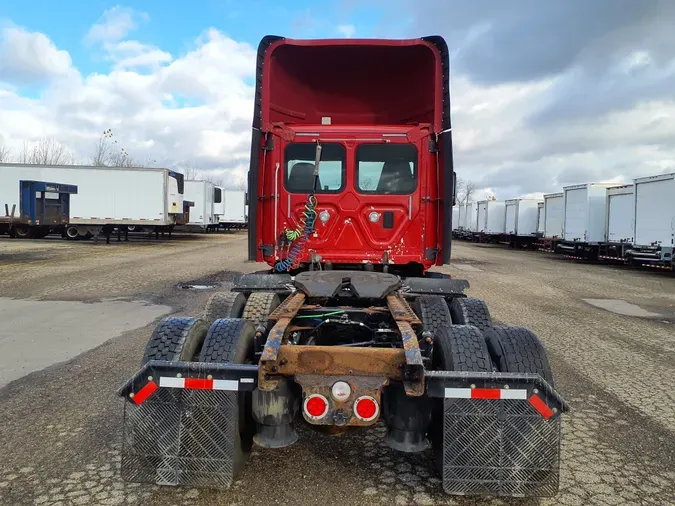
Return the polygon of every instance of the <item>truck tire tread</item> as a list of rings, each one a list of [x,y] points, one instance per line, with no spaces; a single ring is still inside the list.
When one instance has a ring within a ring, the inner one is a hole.
[[[452,326],[452,320],[450,312],[446,302],[444,298],[440,296],[421,296],[416,299],[419,316],[423,323],[424,329],[430,331],[435,335],[443,329]]]
[[[536,335],[527,328],[511,326],[495,326],[485,332],[485,338],[490,354],[495,365],[500,372],[525,373],[537,373],[552,386],[554,385],[553,376],[544,346]]]
[[[147,344],[142,361],[142,365],[151,360],[164,360],[169,361],[192,360],[198,353],[208,331],[208,325],[201,319],[186,317],[167,317],[160,322],[154,330]]]
[[[232,318],[216,319],[210,327],[199,356],[199,362],[216,363],[242,363],[251,357],[247,356],[251,353],[255,331],[253,324],[246,319]]]
[[[209,299],[206,305],[203,319],[210,324],[217,319],[228,318],[238,318],[242,313],[246,303],[246,297],[243,293],[233,292],[215,292]]]
[[[440,330],[434,340],[434,353],[433,362],[436,370],[476,372],[492,372],[492,365],[490,355],[483,335],[478,328],[468,325],[453,325]]]
[[[466,325],[470,325],[477,328],[481,331],[485,331],[492,326],[492,320],[486,303],[482,299],[463,297],[457,297],[452,299],[449,305],[450,312],[453,324]]]
[[[249,320],[255,325],[262,324],[266,324],[269,315],[280,303],[280,298],[276,293],[270,292],[252,292],[247,301],[242,314],[242,318]]]
[[[252,323],[248,320],[236,318],[227,318],[215,320],[210,327],[199,356],[199,362],[216,363],[235,363],[239,364],[250,363],[254,361],[253,347],[255,336],[255,329]],[[233,476],[236,477],[243,469],[251,451],[256,424],[253,419],[251,403],[252,396],[250,392],[236,392],[238,428],[235,438],[232,444]]]

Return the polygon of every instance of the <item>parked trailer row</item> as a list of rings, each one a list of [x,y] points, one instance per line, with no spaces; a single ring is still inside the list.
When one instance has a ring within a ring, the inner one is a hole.
[[[535,237],[538,249],[581,259],[611,261],[668,269],[674,269],[675,235],[675,173],[634,179],[633,184],[621,185],[614,183],[590,183],[563,187],[563,193],[545,194],[543,202],[530,199],[515,199],[504,201],[484,201],[456,207],[459,217],[455,232],[456,237],[483,241],[528,244]],[[463,214],[474,221],[462,223]]]
[[[238,190],[227,190],[210,182],[201,180],[186,180],[185,185],[185,198],[195,203],[190,212],[186,225],[199,228],[204,231],[214,230],[219,228],[228,229],[241,229],[246,227],[246,192]]]
[[[538,237],[539,221],[539,201],[532,199],[511,199],[506,201],[488,200],[476,202],[470,202],[465,205],[456,206],[456,212],[458,213],[457,228],[453,229],[456,236],[462,238],[476,237],[487,242],[505,242],[515,245],[529,245],[534,243]]]
[[[66,237],[72,239],[105,233],[115,228],[125,227],[148,228],[152,230],[169,230],[183,221],[183,175],[163,168],[133,168],[78,166],[54,166],[23,164],[0,164],[0,203],[19,208],[19,180],[53,181],[78,187],[78,193],[71,196],[69,223],[65,230]]]

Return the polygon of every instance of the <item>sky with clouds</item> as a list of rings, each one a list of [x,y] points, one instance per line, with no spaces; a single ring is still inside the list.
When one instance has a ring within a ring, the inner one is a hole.
[[[299,38],[374,37],[406,38],[432,34],[444,35],[451,49],[451,92],[456,168],[460,175],[502,198],[557,191],[564,185],[597,181],[629,181],[635,177],[675,171],[675,0],[506,0],[425,0],[299,0],[281,5],[262,0],[205,0],[191,3],[150,0],[122,3],[36,0],[0,3],[0,147],[18,152],[23,145],[47,136],[64,143],[78,161],[86,163],[103,131],[111,127],[117,139],[134,158],[159,166],[178,168],[189,166],[215,172],[233,186],[238,186],[248,167],[256,44],[265,33]]]

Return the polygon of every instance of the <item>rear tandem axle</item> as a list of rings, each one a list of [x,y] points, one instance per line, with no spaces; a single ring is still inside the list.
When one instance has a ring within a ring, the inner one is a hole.
[[[515,496],[551,496],[558,491],[561,415],[569,407],[555,391],[544,349],[534,334],[519,327],[493,327],[483,303],[462,294],[467,283],[449,279],[410,278],[403,280],[389,273],[322,271],[300,273],[294,279],[283,275],[245,275],[230,294],[215,294],[206,314],[221,316],[208,327],[202,320],[191,318],[167,318],[157,327],[148,345],[141,370],[119,390],[126,400],[122,468],[124,479],[151,483],[228,488],[242,468],[253,442],[265,448],[285,447],[297,441],[297,413],[311,426],[330,426],[332,432],[373,425],[382,419],[387,426],[386,444],[401,452],[424,452],[431,444],[446,493]],[[527,349],[528,357],[517,356],[516,349]]]

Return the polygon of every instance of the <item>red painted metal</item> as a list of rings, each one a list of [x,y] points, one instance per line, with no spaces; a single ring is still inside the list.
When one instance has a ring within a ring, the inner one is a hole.
[[[404,40],[302,40],[282,39],[271,44],[264,56],[260,113],[262,132],[257,196],[257,260],[273,265],[285,257],[278,238],[285,230],[298,229],[308,194],[287,192],[284,182],[285,166],[284,151],[290,143],[340,143],[346,150],[345,183],[340,193],[317,193],[317,214],[327,211],[329,218],[325,223],[317,219],[314,233],[309,239],[299,261],[304,264],[318,257],[324,262],[339,264],[420,264],[425,270],[435,264],[442,264],[442,210],[443,152],[433,152],[428,148],[442,131],[443,117],[443,81],[442,58],[436,46],[422,39]],[[411,194],[401,195],[364,194],[358,191],[356,183],[356,150],[359,145],[375,143],[415,145],[418,153],[416,190]],[[372,212],[393,214],[393,228],[384,227],[382,218],[375,224],[368,219]],[[273,139],[274,149],[263,152],[264,136]],[[434,250],[439,251],[435,257],[427,253]]]
[[[133,400],[137,405],[140,405],[158,389],[157,384],[153,381],[147,381],[149,382],[134,395]]]
[[[550,407],[537,395],[533,394],[528,400],[533,407],[547,420],[552,417],[554,413]]]

